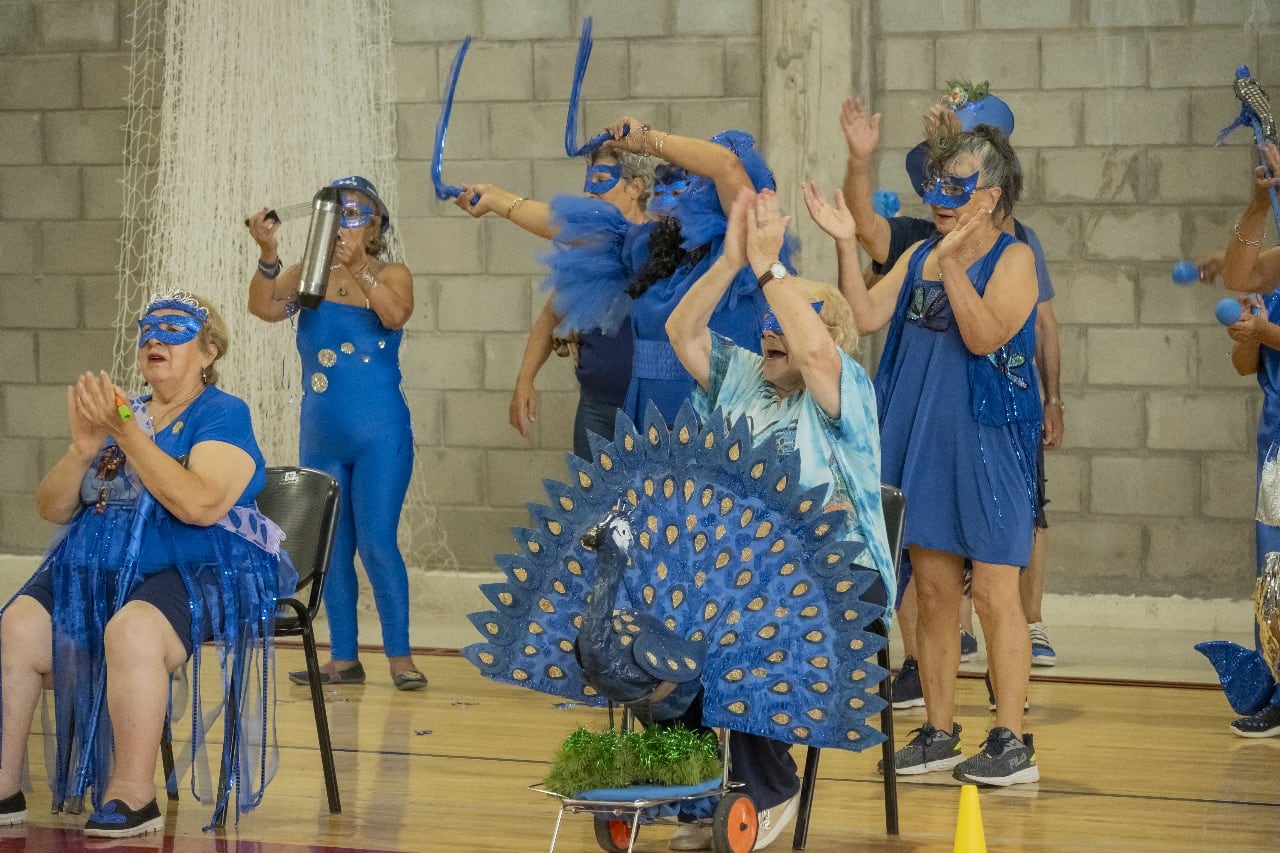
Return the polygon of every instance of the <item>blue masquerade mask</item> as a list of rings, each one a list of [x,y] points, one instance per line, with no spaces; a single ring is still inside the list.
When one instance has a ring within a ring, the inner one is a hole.
[[[613,189],[622,178],[623,167],[620,163],[608,164],[596,164],[588,166],[584,187],[584,193],[591,195],[602,195]]]
[[[927,204],[950,209],[958,208],[968,203],[977,187],[980,172],[976,172],[965,178],[950,176],[926,180],[923,185],[924,193],[923,199]]]
[[[343,229],[355,229],[363,227],[373,219],[374,208],[353,201],[344,201],[340,214],[340,224]]]
[[[651,214],[659,216],[668,216],[672,214],[678,203],[678,198],[688,185],[688,179],[681,178],[667,183],[658,184],[654,188],[652,197],[648,203],[647,210]]]
[[[139,348],[143,347],[147,342],[154,340],[167,345],[181,345],[196,339],[204,325],[204,319],[187,313],[159,314],[153,310],[138,321],[140,333]]]
[[[762,330],[780,335],[784,334],[775,314],[772,310],[768,310],[765,314],[762,323]],[[816,313],[820,314],[825,302],[824,301],[809,303]]]

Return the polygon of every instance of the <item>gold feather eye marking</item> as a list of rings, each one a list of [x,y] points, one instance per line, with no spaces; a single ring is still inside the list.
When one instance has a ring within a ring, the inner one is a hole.
[[[666,543],[669,547],[678,539],[679,529],[676,525],[669,525],[666,527],[665,534]]]
[[[771,688],[772,692],[781,695],[787,694],[791,692],[791,685],[786,682],[779,682]]]
[[[695,553],[700,553],[706,546],[708,542],[707,536],[703,533],[700,532],[694,535],[693,546]]]
[[[641,531],[637,538],[637,541],[644,550],[649,550],[651,545],[651,538],[648,531]]]
[[[582,688],[583,694],[586,696],[594,696],[598,695],[597,691],[589,685],[584,684]]]
[[[745,608],[753,612],[757,612],[763,609],[766,603],[765,599],[761,596],[756,596],[748,602]]]
[[[567,593],[567,590],[564,584],[561,580],[557,579],[552,584],[554,590],[559,594],[563,595]]]
[[[677,437],[680,444],[688,444],[691,438],[691,433],[687,426],[683,426],[678,430]]]
[[[749,563],[754,559],[754,551],[749,547],[743,549],[740,555],[740,562]]]
[[[663,479],[662,489],[664,498],[670,500],[675,493],[675,482],[673,478],[668,477]]]
[[[746,528],[754,518],[754,511],[751,507],[747,507],[742,512],[739,523],[741,528]]]
[[[635,438],[629,433],[624,436],[622,443],[624,448],[629,452],[635,450]]]
[[[844,621],[853,622],[857,620],[858,616],[857,610],[847,609],[842,614]]]
[[[737,625],[741,620],[741,613],[738,611],[732,611],[727,617],[726,622],[731,625]]]
[[[645,655],[646,660],[650,663],[651,666],[655,667],[659,664],[658,658],[654,654],[650,652],[646,652]]]
[[[693,670],[697,668],[697,662],[693,659],[685,656],[682,660],[684,668],[689,670]]]
[[[539,600],[539,608],[544,612],[550,614],[556,612],[554,606],[550,600],[544,597]]]
[[[542,549],[540,543],[530,540],[532,541],[527,542],[526,546],[530,553],[536,554],[540,553]]]
[[[728,449],[727,454],[730,461],[737,462],[741,455],[741,444],[738,442],[734,442]]]
[[[758,667],[751,669],[751,673],[754,677],[759,678],[763,678],[767,675],[767,671],[765,669]]]
[[[792,729],[796,737],[801,741],[809,739],[811,733],[809,728],[803,726],[799,726]]]
[[[749,470],[749,476],[753,479],[759,479],[762,474],[763,474],[765,467],[763,462],[756,462]]]
[[[547,675],[554,679],[559,679],[564,677],[564,672],[558,666],[552,665],[547,668]]]
[[[558,502],[561,508],[566,512],[572,512],[575,507],[575,503],[569,496],[561,496]]]
[[[630,635],[624,634],[618,640],[621,645],[625,647],[629,646],[633,641],[634,637]]]
[[[783,565],[779,570],[778,574],[782,576],[789,576],[796,572],[796,564],[789,562]]]
[[[564,527],[558,522],[553,520],[549,520],[546,525],[549,532],[556,536],[560,535]]]
[[[854,651],[861,651],[864,646],[864,642],[859,639],[854,639],[849,643],[849,647]]]
[[[578,471],[578,481],[581,488],[586,489],[590,489],[593,483],[592,479],[588,473],[584,471]]]
[[[667,616],[663,623],[668,629],[674,632],[676,630],[677,624],[675,618],[672,616]]]
[[[809,582],[801,581],[796,584],[792,589],[790,593],[792,597],[801,597],[808,593],[810,589]]]
[[[633,507],[638,506],[639,497],[635,487],[627,488],[626,495],[627,502]]]
[[[526,645],[522,650],[525,655],[531,657],[538,655],[538,649],[531,645]]]
[[[829,524],[824,522],[817,526],[814,531],[816,536],[820,538],[826,536],[830,529],[831,529]]]
[[[701,571],[696,572],[694,578],[695,588],[701,589],[705,585],[707,578],[706,572],[699,570]]]
[[[812,509],[814,501],[807,499],[800,502],[798,508],[801,513],[808,513]]]
[[[807,710],[806,715],[815,722],[819,722],[826,719],[826,714],[820,709],[814,709]]]
[[[498,595],[499,602],[504,606],[511,606],[514,597],[508,592],[503,592]]]
[[[853,587],[852,581],[846,579],[844,580],[837,581],[835,588],[838,593],[844,594],[849,592]]]
[[[736,644],[738,638],[736,633],[732,632],[728,632],[723,635],[719,642],[720,646],[730,646]]]
[[[778,649],[769,654],[765,659],[771,663],[780,663],[786,660],[787,656],[785,650]]]
[[[814,630],[804,634],[804,640],[814,643],[822,642],[824,636],[822,632],[818,630]]]
[[[825,694],[829,691],[830,687],[826,682],[816,682],[809,687],[814,693]]]
[[[678,608],[685,601],[685,595],[682,589],[677,588],[672,591],[671,596],[671,603],[673,607]]]
[[[571,558],[566,561],[566,568],[568,572],[576,576],[582,576],[582,566],[580,562]]]
[[[521,669],[515,669],[512,673],[514,679],[518,681],[527,681],[530,675],[525,671]]]
[[[651,478],[647,478],[643,481],[642,488],[646,496],[653,497],[655,493],[655,483]]]
[[[666,580],[670,571],[665,563],[660,561],[655,570],[658,578],[661,580]]]
[[[730,560],[728,553],[721,552],[717,557],[715,561],[715,569],[722,570],[729,564]]]
[[[736,576],[735,585],[740,588],[748,585],[752,582],[753,574],[749,569],[744,569]]]
[[[657,426],[651,426],[647,433],[648,441],[650,445],[655,446],[659,444],[660,440],[660,435],[656,427]]]
[[[709,487],[705,487],[702,491],[700,497],[700,502],[703,508],[707,508],[714,497],[714,493],[713,489]]]
[[[852,681],[857,682],[864,680],[866,676],[866,671],[859,669],[853,671],[850,677]]]
[[[685,479],[682,489],[683,500],[688,503],[692,496],[696,488],[694,481],[690,479]]]
[[[734,505],[734,501],[731,497],[725,496],[720,500],[720,511],[721,515],[726,515],[731,511]]]
[[[747,707],[745,702],[740,701],[736,701],[726,705],[726,710],[736,715],[741,715],[745,713]]]
[[[773,715],[771,718],[772,721],[780,725],[786,725],[790,723],[790,715],[781,712]]]
[[[527,568],[522,567],[516,567],[512,569],[512,574],[515,579],[521,583],[527,582],[528,578]]]
[[[771,639],[777,635],[777,626],[773,625],[767,625],[760,628],[756,635],[761,639],[767,640]]]
[[[757,527],[754,536],[759,539],[767,536],[773,531],[773,523],[767,520],[763,520]]]
[[[718,542],[721,539],[726,535],[727,531],[725,525],[721,524],[718,524],[715,529],[715,537]]]
[[[701,642],[705,636],[705,632],[700,629],[693,632],[690,636],[690,640],[693,642]]]
[[[575,629],[581,629],[582,623],[582,616],[580,613],[575,615],[571,621]],[[540,630],[535,633],[541,633],[541,630]]]
[[[530,634],[537,635],[542,635],[545,631],[539,622],[533,621],[529,623],[527,630]],[[575,617],[575,627],[580,627],[580,617]]]
[[[769,548],[770,553],[777,554],[782,552],[785,547],[785,542],[781,539],[776,539]]]
[[[481,652],[478,656],[482,663],[487,665],[491,665],[494,663],[495,659],[493,654],[489,652]]]
[[[650,585],[646,585],[643,589],[642,596],[646,604],[652,605],[656,598],[656,592],[654,587]]]
[[[718,604],[714,602],[709,602],[704,606],[703,615],[704,621],[709,621],[715,617],[719,610]]]
[[[651,515],[646,517],[645,527],[652,532],[656,533],[658,529],[659,521],[656,515]]]
[[[692,533],[697,526],[698,522],[697,517],[693,514],[687,514],[684,521],[686,531]]]
[[[613,461],[610,455],[606,453],[601,453],[598,460],[601,468],[606,471],[611,471],[613,467]]]
[[[485,627],[486,633],[492,636],[497,636],[500,632],[500,628],[498,624],[494,622],[486,622]]]
[[[777,480],[774,487],[775,492],[780,494],[786,491],[788,484],[788,478],[784,475]]]
[[[819,669],[824,669],[828,668],[830,660],[827,656],[816,656],[810,659],[810,664]]]
[[[851,709],[858,710],[862,709],[866,703],[862,699],[855,697],[851,697],[848,704]]]
[[[826,563],[829,565],[834,565],[838,563],[841,559],[840,555],[836,554],[829,554],[826,558]]]
[[[558,646],[563,652],[572,653],[574,649],[573,643],[566,639],[564,639],[559,642]]]
[[[790,613],[790,608],[780,605],[774,609],[774,616],[779,619],[785,619]]]
[[[809,605],[800,610],[799,615],[804,618],[811,618],[815,617],[820,613],[819,608],[815,605]]]
[[[679,672],[681,668],[681,662],[677,660],[673,659],[668,659],[666,663],[669,671],[674,672]]]
[[[708,431],[705,435],[703,441],[704,448],[708,450],[712,449],[716,444],[716,439],[713,432]]]

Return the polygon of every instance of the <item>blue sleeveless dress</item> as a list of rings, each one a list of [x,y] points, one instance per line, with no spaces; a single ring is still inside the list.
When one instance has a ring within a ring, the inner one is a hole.
[[[893,316],[875,383],[880,409],[883,480],[902,489],[907,503],[905,543],[956,554],[981,562],[1025,566],[1030,558],[1036,497],[1036,460],[1042,422],[1038,377],[1033,363],[1035,310],[1010,342],[988,357],[974,356],[964,345],[942,283],[920,277],[925,258],[936,244],[937,238],[925,242],[913,255]],[[983,293],[998,259],[1015,238],[1001,233],[991,250],[967,270],[978,293]]]

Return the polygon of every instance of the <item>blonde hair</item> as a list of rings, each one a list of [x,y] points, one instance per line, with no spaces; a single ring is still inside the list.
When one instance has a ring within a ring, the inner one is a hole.
[[[816,281],[797,277],[792,279],[789,286],[797,290],[809,303],[822,302],[823,306],[819,314],[837,347],[852,355],[856,352],[859,339],[851,309],[841,293],[831,285]]]

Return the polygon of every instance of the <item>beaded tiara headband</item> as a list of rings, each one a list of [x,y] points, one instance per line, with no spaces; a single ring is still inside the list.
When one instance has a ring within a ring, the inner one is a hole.
[[[157,309],[171,309],[183,311],[204,319],[208,319],[208,309],[202,305],[196,297],[188,291],[176,290],[153,294],[145,313],[149,313]]]

